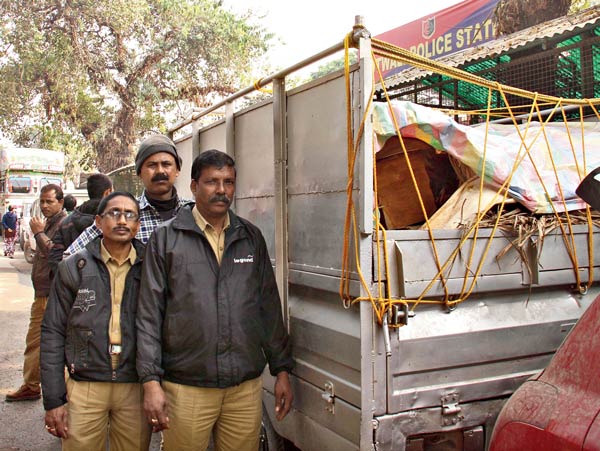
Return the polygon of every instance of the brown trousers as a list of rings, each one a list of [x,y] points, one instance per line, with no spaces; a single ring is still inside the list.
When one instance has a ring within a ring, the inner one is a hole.
[[[40,348],[41,324],[46,308],[48,297],[35,297],[34,301],[31,307],[29,327],[26,337],[26,348],[24,354],[23,374],[24,384],[32,390],[36,391],[40,391]]]
[[[67,383],[68,402],[67,406],[68,414],[68,439],[63,439],[62,451],[107,451],[106,442],[108,438],[111,451],[147,451],[150,443],[151,435],[151,428],[144,415],[142,405],[143,394],[141,385],[137,383],[92,382],[78,381],[68,378]]]
[[[259,436],[262,413],[262,378],[259,377],[236,386],[223,389],[187,386],[163,381],[162,386],[167,398],[169,423],[169,429],[163,431],[164,451],[204,451],[208,447],[211,432],[214,432],[215,451],[258,451]]]

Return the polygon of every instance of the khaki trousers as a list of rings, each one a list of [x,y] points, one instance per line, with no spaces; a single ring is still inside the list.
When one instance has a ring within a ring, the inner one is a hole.
[[[214,433],[215,451],[258,451],[259,436],[262,413],[262,378],[259,377],[236,386],[223,389],[187,386],[163,381],[162,386],[168,401],[169,429],[163,431],[164,451],[206,451],[212,431]]]
[[[35,391],[40,391],[40,346],[41,324],[46,308],[48,297],[35,297],[31,307],[29,327],[26,337],[26,348],[24,354],[24,362],[23,369],[24,385]]]
[[[142,405],[143,394],[141,385],[137,383],[92,382],[78,381],[68,378],[67,383],[68,405],[68,430],[69,438],[62,440],[62,451],[107,451],[106,441],[108,436],[110,451],[147,451],[150,443],[151,435],[151,428],[144,416]]]

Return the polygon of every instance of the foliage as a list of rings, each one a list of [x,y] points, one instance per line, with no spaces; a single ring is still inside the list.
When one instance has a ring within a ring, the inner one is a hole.
[[[45,126],[34,126],[24,130],[28,132],[27,136],[20,137],[15,141],[27,143],[27,147],[35,147],[56,150],[62,150],[65,154],[65,176],[67,180],[79,181],[79,175],[83,172],[92,172],[96,165],[94,150],[88,142],[80,136],[62,132],[56,128],[47,125]]]
[[[18,144],[29,145],[34,140],[50,142],[67,149],[79,147],[84,154],[81,168],[87,167],[89,150],[96,154],[98,169],[106,172],[130,162],[138,139],[149,130],[165,130],[168,114],[180,100],[204,107],[217,97],[232,93],[248,82],[253,60],[266,52],[271,36],[260,27],[249,23],[251,12],[240,17],[222,8],[221,2],[214,0],[26,0],[0,0],[0,72],[3,82],[0,86],[0,130]]]
[[[315,72],[311,72],[309,79],[314,80],[328,74],[344,68],[344,57],[333,60],[319,66]],[[358,57],[356,51],[351,51],[349,54],[349,60],[350,64],[354,64],[358,61]]]

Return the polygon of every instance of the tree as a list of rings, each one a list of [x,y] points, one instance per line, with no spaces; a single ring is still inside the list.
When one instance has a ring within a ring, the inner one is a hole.
[[[336,71],[344,68],[344,57],[340,57],[342,58],[335,59],[323,64],[319,65],[316,71],[312,72],[309,77],[310,80],[314,80],[319,78],[325,75]],[[357,52],[352,50],[351,50],[349,54],[349,63],[352,64],[356,63],[358,60]]]
[[[588,0],[502,0],[496,5],[493,18],[497,35],[501,35],[510,34],[538,24],[547,21],[566,15],[570,11],[577,11],[589,7],[591,3],[598,3]]]
[[[136,143],[148,130],[165,130],[167,115],[178,101],[187,101],[196,106],[205,106],[217,97],[234,92],[248,82],[252,61],[266,52],[271,37],[263,28],[250,24],[251,12],[239,17],[223,8],[220,1],[210,0],[24,0],[20,1],[0,0],[0,45],[0,127],[3,133],[21,145],[44,142],[64,142],[83,144],[83,150],[95,154],[98,169],[105,172],[131,162]]]

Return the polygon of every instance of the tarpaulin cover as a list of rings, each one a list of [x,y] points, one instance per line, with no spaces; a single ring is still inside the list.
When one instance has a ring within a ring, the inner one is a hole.
[[[600,124],[596,122],[583,122],[583,132],[581,122],[565,123],[547,123],[542,126],[538,121],[519,125],[489,124],[486,143],[486,125],[468,126],[460,124],[442,112],[406,101],[392,101],[391,106],[403,137],[420,139],[440,151],[444,151],[472,169],[490,185],[498,189],[510,176],[516,161],[520,160],[510,181],[508,190],[510,196],[534,213],[553,213],[551,200],[557,212],[586,208],[585,203],[576,195],[575,190],[585,175],[600,165]],[[396,132],[389,105],[383,102],[374,102],[374,130],[377,136],[376,150],[380,149],[388,138],[395,136]],[[586,169],[582,166],[585,154]],[[485,148],[485,172],[483,169]],[[528,156],[523,143],[529,150]],[[549,196],[545,194],[544,185]],[[552,159],[556,167],[554,171]]]

